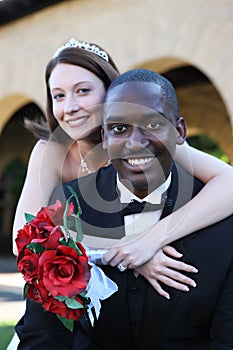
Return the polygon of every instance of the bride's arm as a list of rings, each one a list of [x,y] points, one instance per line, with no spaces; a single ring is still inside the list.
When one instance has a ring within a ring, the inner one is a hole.
[[[23,188],[17,205],[13,225],[12,239],[13,253],[17,256],[17,249],[15,241],[18,230],[22,228],[25,223],[25,213],[27,213],[35,215],[41,207],[47,205],[51,195],[58,182],[58,175],[55,166],[58,163],[55,159],[54,147],[47,141],[38,140],[31,153],[28,165],[27,173]],[[54,162],[50,162],[52,158]]]
[[[194,218],[191,223],[194,225],[192,232],[207,226],[225,218],[233,213],[233,208],[232,204],[233,198],[233,186],[231,186],[233,179],[233,167],[220,160],[215,157],[194,148],[186,143],[180,146],[177,146],[175,160],[179,164],[187,171],[206,184],[196,197],[189,203],[193,204],[189,207],[189,211],[194,210],[192,213],[199,221]],[[180,237],[185,236],[185,233],[181,233]]]

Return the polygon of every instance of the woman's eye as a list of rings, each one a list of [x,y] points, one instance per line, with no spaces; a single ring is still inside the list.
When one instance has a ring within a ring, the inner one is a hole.
[[[79,95],[85,95],[90,92],[90,89],[86,88],[81,88],[83,89],[78,89],[77,92]]]
[[[64,97],[64,94],[60,93],[56,94],[53,96],[54,101],[55,100],[58,100]]]
[[[112,126],[112,130],[115,132],[113,133],[120,134],[126,131],[127,129],[125,125],[119,124],[121,125],[114,125]]]

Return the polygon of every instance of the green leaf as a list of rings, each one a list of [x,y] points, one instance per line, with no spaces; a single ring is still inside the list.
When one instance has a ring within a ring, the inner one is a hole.
[[[55,296],[54,298],[60,301],[65,302],[65,304],[66,304],[68,308],[73,309],[79,309],[84,308],[83,304],[82,304],[75,300],[75,296],[71,298],[64,296]]]
[[[74,297],[72,298],[68,298],[65,300],[65,304],[71,309],[80,309],[84,308],[83,304],[80,303],[74,299]]]
[[[68,198],[66,202],[66,205],[65,210],[63,216],[63,223],[66,233],[68,237],[70,236],[69,232],[68,223],[68,213],[71,200],[72,196]]]
[[[57,314],[57,316],[58,318],[69,331],[73,332],[74,324],[74,320],[72,319],[66,319],[66,318],[62,316]]]
[[[77,234],[76,236],[76,240],[77,242],[81,242],[83,239],[83,233],[81,221],[79,217],[80,216],[76,216],[75,214],[75,225]]]
[[[29,283],[25,283],[23,291],[23,295],[24,299],[26,299],[29,287]]]
[[[27,213],[24,214],[26,222],[29,224],[31,220],[35,219],[36,215],[35,217],[34,215]]]
[[[72,187],[68,186],[67,187],[72,195],[72,196],[68,198],[71,199],[73,197],[74,197],[77,203],[78,210],[77,213],[72,215],[74,217],[75,221],[76,233],[77,231],[76,240],[77,242],[81,242],[83,239],[83,233],[81,221],[80,217],[82,213],[82,211],[77,194],[73,189]]]
[[[76,243],[72,237],[71,237],[67,240],[64,238],[59,239],[59,242],[63,245],[67,246],[76,250],[79,256],[84,254],[82,253],[83,252],[79,249]]]
[[[60,301],[64,301],[69,297],[63,296],[54,296],[54,298]]]
[[[86,290],[84,291],[79,294],[82,298],[86,298],[87,291]]]
[[[45,251],[45,247],[43,246],[39,243],[30,243],[27,245],[27,249],[28,248],[34,252],[37,253],[43,253]]]
[[[71,198],[72,196],[76,199],[78,210],[77,214],[80,215],[82,214],[82,210],[79,202],[77,194],[73,189],[71,186],[67,186],[67,187],[71,193],[72,194]]]

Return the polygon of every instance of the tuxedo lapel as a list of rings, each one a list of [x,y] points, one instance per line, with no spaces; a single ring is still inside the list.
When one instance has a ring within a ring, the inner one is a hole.
[[[159,342],[161,337],[166,331],[166,327],[177,303],[180,297],[183,292],[165,285],[161,286],[170,294],[170,300],[168,300],[157,293],[150,284],[149,284],[145,300],[144,315],[143,317],[145,321],[143,324],[141,337],[140,350],[148,349],[155,349],[159,348]],[[193,182],[192,177],[183,172],[183,170],[173,166],[172,173],[172,180],[167,194],[168,202],[168,206],[166,204],[162,213],[161,219],[167,216],[190,200],[192,196],[193,188]],[[177,250],[183,253],[182,261],[192,264],[192,260],[188,253],[184,248],[184,243],[192,238],[197,234],[193,234],[177,241],[172,244]]]
[[[121,239],[124,235],[124,223],[120,209],[120,203],[116,188],[116,173],[114,168],[111,166],[107,168],[101,168],[98,172],[79,179],[78,185],[75,189],[77,192],[81,208],[82,208],[82,224],[84,233],[88,235],[106,238]]]

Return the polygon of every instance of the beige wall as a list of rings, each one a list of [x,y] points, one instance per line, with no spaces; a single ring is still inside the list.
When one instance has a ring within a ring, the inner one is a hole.
[[[11,117],[12,113],[25,103],[33,100],[43,111],[45,98],[44,83],[44,72],[45,66],[52,54],[61,43],[73,36],[86,41],[93,41],[108,49],[122,72],[133,67],[142,66],[164,72],[178,66],[187,64],[196,67],[209,78],[211,85],[202,88],[192,87],[178,93],[182,106],[188,111],[192,110],[192,118],[188,115],[190,129],[202,131],[208,134],[221,144],[233,163],[232,127],[233,123],[233,66],[232,62],[233,52],[233,0],[98,0],[68,0],[11,23],[0,28],[0,55],[1,59],[0,72],[1,81],[0,88],[0,132]],[[208,112],[212,108],[211,118],[204,118]]]
[[[121,72],[134,67],[143,67],[166,73],[178,67],[189,65],[201,71],[209,79],[199,84],[192,83],[182,87],[178,85],[177,92],[181,113],[187,119],[190,135],[201,133],[211,136],[226,153],[233,165],[233,146],[232,137],[233,115],[233,66],[232,62],[233,52],[233,0],[69,0],[56,5],[52,6],[4,26],[0,27],[0,149],[0,178],[6,168],[13,164],[20,164],[19,159],[26,164],[35,140],[16,119],[10,119],[14,113],[26,104],[32,102],[36,103],[40,109],[44,110],[45,97],[44,70],[54,51],[65,41],[73,36],[81,40],[95,42],[107,49],[116,61]],[[12,186],[18,179],[19,175],[10,174],[4,181],[0,180],[0,227],[1,241],[6,238],[10,250],[10,234],[16,200],[11,193]],[[19,170],[25,166],[18,165],[15,170]]]

